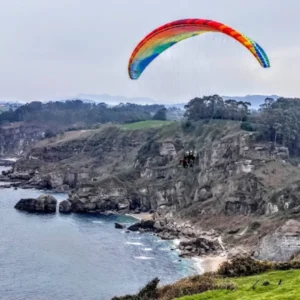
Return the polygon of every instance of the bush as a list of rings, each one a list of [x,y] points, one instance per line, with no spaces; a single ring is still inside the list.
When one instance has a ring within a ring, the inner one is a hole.
[[[249,122],[245,121],[246,122],[242,122],[240,126],[241,129],[246,131],[250,131],[251,132],[256,131],[253,125]]]
[[[193,123],[194,122],[192,122],[188,120],[189,121],[184,121],[181,126],[182,128],[183,132],[188,133],[189,133],[195,130],[196,127],[195,126]]]
[[[227,277],[234,277],[249,276],[253,275],[258,274],[272,270],[273,266],[272,262],[258,261],[255,260],[250,257],[245,257],[247,258],[235,258],[230,262],[224,262],[219,268],[217,272],[220,275]]]
[[[231,282],[218,282],[218,275],[214,273],[206,273],[203,275],[198,275],[183,279],[174,284],[166,286],[160,289],[159,290],[159,298],[157,299],[164,300],[171,300],[182,297],[202,293],[210,290],[223,289],[232,290],[236,289],[236,285]]]
[[[293,261],[286,262],[276,263],[274,267],[275,270],[285,270],[296,269],[300,269],[300,261],[298,260],[291,260]]]
[[[56,136],[56,135],[52,130],[48,129],[46,129],[44,137],[47,138],[51,138]]]
[[[160,279],[156,278],[151,281],[136,295],[129,295],[122,297],[115,297],[111,299],[113,300],[153,300],[158,299],[158,291],[157,286],[159,282],[159,280]]]

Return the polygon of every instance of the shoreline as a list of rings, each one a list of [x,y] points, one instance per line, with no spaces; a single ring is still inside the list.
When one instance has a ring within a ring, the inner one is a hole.
[[[183,257],[186,259],[190,260],[194,266],[193,270],[197,273],[195,274],[201,275],[207,272],[213,272],[217,271],[221,263],[227,261],[227,255],[224,253],[217,256],[197,256]],[[153,214],[147,213],[133,214],[135,213],[126,213],[128,214],[124,214],[124,215],[132,218],[139,222],[149,220],[153,220]],[[180,239],[172,239],[174,240],[170,240],[174,246],[169,248],[172,249],[176,250],[179,259],[181,252],[179,248],[179,245],[181,241]],[[159,239],[163,240],[161,237],[157,236]],[[0,186],[1,188],[1,183]],[[48,192],[50,191],[45,191]]]
[[[227,261],[227,257],[225,254],[224,256],[220,255],[218,256],[214,256],[198,257],[194,257],[191,259],[195,261],[196,268],[201,272],[200,274],[206,273],[209,272],[216,272],[221,264],[226,261]]]
[[[201,275],[208,272],[216,272],[221,264],[224,262],[228,260],[225,252],[224,252],[219,255],[215,256],[209,255],[211,256],[196,256],[186,257],[184,258],[191,260],[194,266],[194,269],[198,275]],[[137,220],[137,221],[148,220],[153,220],[153,214],[147,213],[143,213],[139,214],[125,214],[125,215],[133,218]],[[180,239],[173,239],[175,240],[171,240],[174,246],[174,247],[178,252],[178,256],[180,259],[180,254],[181,252],[179,248],[179,245],[181,241]],[[162,238],[158,236],[159,240],[160,239]]]
[[[153,220],[153,214],[147,213],[134,214],[133,212],[132,214],[128,213],[130,214],[125,214],[125,216],[131,217],[139,221],[148,220]]]

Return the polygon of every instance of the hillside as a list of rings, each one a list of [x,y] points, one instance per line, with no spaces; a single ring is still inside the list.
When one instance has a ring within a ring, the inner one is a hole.
[[[221,289],[220,290],[208,291],[201,294],[183,297],[181,298],[176,298],[176,300],[241,300],[239,299],[248,300],[288,300],[297,299],[300,291],[298,283],[300,279],[300,270],[290,270],[288,271],[279,271],[267,273],[260,275],[230,279],[227,278],[219,281],[222,283],[226,283],[231,282],[236,285],[236,289],[234,291]],[[255,289],[252,286],[259,280]],[[282,282],[279,286],[280,280]],[[266,283],[266,285],[262,284]]]
[[[225,247],[229,250],[243,244],[244,251],[252,252],[263,235],[273,231],[291,217],[297,220],[300,214],[295,210],[300,204],[297,194],[300,180],[299,168],[286,161],[288,150],[281,147],[270,150],[268,143],[254,142],[253,133],[240,130],[240,122],[216,120],[208,122],[197,122],[192,129],[181,123],[165,123],[165,126],[148,128],[145,123],[129,126],[104,125],[98,129],[67,132],[47,140],[42,140],[33,147],[27,159],[18,161],[11,176],[18,179],[18,174],[28,174],[31,179],[25,185],[41,188],[49,188],[59,191],[70,191],[70,199],[74,213],[125,209],[145,211],[154,210],[156,214],[157,226],[164,228],[160,234],[166,238],[170,238],[182,235],[191,237],[204,236],[212,238],[222,236]],[[196,165],[190,169],[185,169],[178,164],[184,152],[194,147],[198,154]]]
[[[111,210],[116,213],[143,212],[154,212],[154,221],[147,230],[153,231],[164,239],[181,239],[179,246],[182,256],[196,256],[221,255],[228,258],[238,255],[251,255],[256,258],[278,261],[285,261],[300,252],[299,242],[300,238],[300,198],[299,139],[299,123],[295,121],[299,116],[299,100],[293,99],[267,100],[264,108],[259,116],[250,116],[246,103],[234,101],[224,101],[218,95],[192,99],[187,107],[186,119],[180,122],[151,120],[127,124],[104,124],[80,130],[62,131],[48,138],[42,138],[26,151],[7,176],[15,186],[40,188],[69,193],[70,211],[74,213],[104,213]],[[180,162],[184,157],[185,151],[196,150],[196,157],[193,167],[184,168]],[[20,130],[16,122],[16,131]]]

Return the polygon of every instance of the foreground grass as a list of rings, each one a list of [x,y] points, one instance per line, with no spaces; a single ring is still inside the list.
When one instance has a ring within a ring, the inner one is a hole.
[[[188,296],[181,298],[177,298],[177,300],[208,300],[212,299],[216,300],[220,299],[225,300],[270,300],[268,299],[277,300],[289,300],[300,299],[300,270],[291,270],[287,271],[276,271],[259,275],[247,277],[235,278],[229,280],[237,285],[237,289],[233,291],[227,290],[217,290],[205,292],[201,294],[192,296]],[[267,286],[262,285],[266,280],[271,284]],[[259,280],[254,289],[252,288],[258,279]],[[228,279],[222,279],[221,281],[228,281]],[[279,286],[278,284],[281,279],[282,282]]]
[[[147,120],[149,121],[144,121],[133,123],[122,125],[121,128],[125,130],[137,130],[142,129],[155,128],[165,126],[174,123],[174,121],[167,121],[151,120]]]

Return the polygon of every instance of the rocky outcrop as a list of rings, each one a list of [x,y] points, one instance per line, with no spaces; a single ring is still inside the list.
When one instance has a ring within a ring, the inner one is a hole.
[[[71,213],[71,203],[67,200],[63,200],[65,201],[60,202],[59,207],[59,212],[64,214],[68,214]]]
[[[0,156],[6,157],[16,157],[25,156],[26,154],[36,142],[44,137],[45,133],[45,126],[42,124],[35,124],[31,123],[19,122],[20,123],[15,123],[8,125],[0,126]]]
[[[49,195],[41,195],[39,198],[35,199],[30,198],[28,199],[21,199],[15,206],[16,209],[25,211],[29,212],[46,213],[55,213],[56,211],[56,207],[57,201],[53,196]]]
[[[55,171],[44,174],[40,171],[35,171],[33,175],[28,183],[30,185],[37,188],[44,189],[49,189],[54,190],[58,192],[67,192],[76,186],[78,182],[82,183],[86,179],[90,177],[88,173],[82,172],[77,173],[75,172],[65,172],[63,171],[59,172]]]
[[[273,233],[271,233],[262,238],[255,250],[253,254],[255,258],[262,260],[279,261],[287,261],[291,259],[300,253],[300,222],[291,219],[287,221],[284,225],[280,227]]]
[[[128,230],[133,231],[154,231],[155,228],[154,227],[155,221],[153,220],[141,220],[141,221],[134,224],[128,227]]]
[[[258,241],[259,237],[273,230],[265,220],[272,217],[272,222],[276,225],[281,214],[300,215],[300,202],[298,196],[300,189],[300,168],[287,162],[289,154],[286,148],[264,143],[258,143],[253,132],[240,131],[240,123],[211,121],[207,124],[198,125],[192,130],[186,130],[179,124],[174,124],[168,128],[131,131],[118,128],[114,126],[104,126],[99,129],[65,133],[53,141],[41,141],[32,150],[28,159],[19,161],[15,165],[13,174],[33,174],[28,184],[35,187],[46,188],[62,191],[70,191],[68,200],[71,204],[71,211],[77,213],[93,213],[110,211],[126,213],[130,211],[142,212],[155,211],[154,231],[164,239],[183,238],[193,239],[203,237],[217,238],[219,235],[228,236],[228,244],[247,243],[252,246]],[[197,151],[197,158],[193,168],[185,169],[178,165],[184,151],[193,148]],[[252,217],[258,219],[262,226],[254,229],[250,226]],[[142,230],[141,226],[136,226],[137,230]]]
[[[115,228],[118,229],[124,229],[127,227],[124,225],[119,223],[115,223]]]
[[[199,237],[194,239],[183,241],[181,241],[179,245],[179,249],[182,251],[181,256],[197,256],[212,254],[216,254],[219,250],[219,252],[223,251],[217,239],[214,240],[203,237]]]

